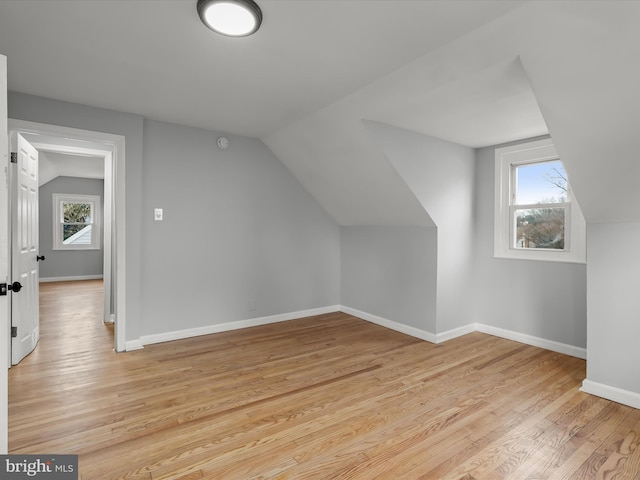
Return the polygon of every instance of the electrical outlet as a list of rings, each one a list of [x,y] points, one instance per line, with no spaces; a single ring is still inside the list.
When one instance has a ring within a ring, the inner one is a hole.
[[[154,220],[157,221],[162,221],[163,219],[163,209],[161,208],[155,208],[154,211]]]

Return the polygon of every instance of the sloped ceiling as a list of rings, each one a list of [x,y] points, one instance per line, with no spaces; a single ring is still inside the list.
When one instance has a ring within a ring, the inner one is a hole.
[[[80,140],[73,140],[59,136],[53,136],[23,132],[22,134],[39,152],[38,178],[39,187],[59,176],[64,176],[82,178],[105,179],[105,157],[109,153],[102,144]]]
[[[532,2],[445,45],[404,66],[298,122],[265,137],[266,142],[341,224],[353,224],[366,217],[353,197],[363,191],[369,208],[393,205],[391,216],[378,215],[379,224],[391,224],[402,215],[410,216],[409,201],[394,194],[392,188],[382,196],[370,178],[383,171],[382,153],[362,146],[359,119],[374,120],[473,147],[480,147],[534,136],[549,131],[567,168],[574,191],[588,222],[640,221],[640,188],[636,185],[640,172],[635,132],[640,124],[640,63],[635,61],[640,53],[640,2],[558,2]],[[341,139],[340,156],[330,147],[326,139]],[[307,142],[295,151],[289,149],[302,138]],[[420,216],[402,219],[410,224],[420,223]],[[395,186],[396,179],[389,175],[388,182]]]
[[[265,137],[265,142],[341,225],[434,225],[431,221],[425,221],[425,214],[406,184],[394,170],[362,124],[362,120],[375,120],[471,147],[487,146],[547,133],[547,128],[519,59],[513,56],[496,64],[489,57],[482,64],[474,54],[456,62],[439,54],[431,55],[402,68],[308,117]]]
[[[228,38],[215,34],[201,23],[196,11],[196,0],[165,0],[152,2],[147,0],[30,0],[26,1],[0,1],[0,52],[8,57],[8,81],[10,90],[143,115],[149,118],[254,137],[259,137],[304,117],[436,48],[518,7],[523,2],[491,0],[425,1],[403,0],[270,0],[258,1],[263,11],[263,24],[255,35],[244,38]]]
[[[640,119],[640,2],[587,0],[540,2],[362,0],[357,2],[317,0],[299,2],[272,0],[261,2],[265,21],[257,35],[243,39],[229,39],[215,35],[199,23],[193,1],[40,1],[0,2],[0,53],[8,56],[9,90],[135,113],[155,119],[262,138],[340,224],[432,224],[430,218],[366,133],[361,120],[373,120],[473,147],[478,147],[550,132],[565,163],[587,221],[640,221],[640,192],[635,183],[640,173],[635,138]]]
[[[41,186],[59,176],[98,179],[104,179],[104,158],[84,155],[78,155],[40,150],[38,159],[39,163],[38,167],[39,171],[39,185]]]
[[[637,180],[640,176],[640,162],[637,139],[640,113],[640,2],[562,2],[550,5],[550,11],[533,4],[530,22],[519,32],[523,62],[542,112],[567,169],[572,186],[588,222],[609,222],[640,221],[640,190]],[[539,25],[544,25],[544,35],[540,35]],[[523,37],[534,38],[538,39],[525,42]]]

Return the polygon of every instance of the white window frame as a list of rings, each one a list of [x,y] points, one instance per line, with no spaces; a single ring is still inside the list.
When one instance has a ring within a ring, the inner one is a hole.
[[[100,215],[101,201],[100,195],[85,195],[65,194],[53,193],[53,241],[52,246],[53,250],[96,250],[100,249],[101,243]],[[62,205],[69,202],[80,203],[88,203],[92,204],[92,240],[91,244],[63,244],[63,220]]]
[[[565,245],[563,250],[545,249],[530,249],[516,248],[514,244],[515,232],[514,218],[515,214],[515,185],[514,166],[560,160],[554,145],[552,139],[544,139],[496,149],[495,154],[495,198],[494,221],[494,257],[501,258],[579,263],[586,263],[586,222],[569,184],[566,203],[559,203],[552,206],[565,208]],[[536,206],[517,205],[517,209],[528,208],[535,208]]]

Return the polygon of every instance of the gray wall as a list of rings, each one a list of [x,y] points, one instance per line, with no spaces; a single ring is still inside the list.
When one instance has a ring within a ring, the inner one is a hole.
[[[146,120],[140,116],[100,109],[10,92],[8,117],[122,135],[126,137],[127,340],[135,340],[144,335],[332,305],[340,303],[422,329],[422,318],[418,312],[425,311],[425,329],[432,328],[433,298],[440,287],[431,283],[433,254],[443,259],[437,249],[446,244],[441,237],[436,247],[432,234],[424,233],[425,249],[417,247],[419,235],[380,230],[368,240],[368,257],[389,266],[394,255],[393,243],[411,242],[415,258],[429,266],[415,278],[425,288],[424,299],[412,298],[411,308],[401,306],[399,293],[395,284],[377,284],[377,299],[366,292],[371,285],[346,284],[340,293],[340,279],[352,282],[366,256],[354,248],[355,238],[363,232],[344,230],[342,236],[345,245],[340,246],[340,229],[302,186],[259,140],[230,136],[232,147],[224,152],[215,147],[217,133]],[[449,188],[475,199],[473,248],[475,255],[474,274],[460,276],[460,314],[451,322],[435,326],[435,333],[475,321],[576,346],[586,346],[586,265],[493,259],[493,197],[494,147],[477,151],[475,165],[466,165],[460,156],[456,161],[463,165],[463,184],[455,183],[457,167],[448,169],[447,183],[438,186],[445,194]],[[445,145],[407,132],[383,128],[384,142],[399,166],[401,161],[418,168],[422,148],[431,145],[438,151]],[[468,228],[468,206],[450,222],[435,203],[445,198],[440,195],[430,199],[435,220],[447,223],[454,234]],[[446,171],[451,165],[437,156],[431,159],[441,166],[429,171]],[[165,209],[165,221],[153,222],[154,207]],[[413,270],[394,272],[406,279],[417,273]],[[475,167],[475,184],[466,181]],[[385,295],[393,301],[387,306],[381,300]],[[455,155],[463,150],[451,147]],[[248,309],[255,300],[256,310]],[[474,280],[470,288],[465,281]]]
[[[355,226],[341,228],[341,304],[361,311],[432,333],[436,331],[437,228],[433,227],[377,227]]]
[[[588,225],[588,309],[589,313],[587,357],[587,376],[588,380],[630,392],[636,395],[636,406],[640,400],[640,349],[637,344],[640,337],[640,249],[640,223],[604,223]]]
[[[443,333],[453,328],[475,322],[582,348],[586,348],[587,328],[587,286],[586,265],[580,264],[499,259],[493,258],[495,150],[505,144],[472,151],[464,147],[383,124],[365,122],[371,133],[433,219],[438,228],[412,230],[405,228],[373,227],[342,227],[342,304],[369,313],[434,333]]]
[[[144,335],[339,304],[339,228],[295,178],[259,140],[231,136],[232,148],[223,152],[214,145],[218,135],[207,131],[144,120],[141,116],[95,108],[9,92],[9,118],[124,135],[126,143],[126,263],[127,267],[126,340],[135,340]],[[165,221],[153,222],[154,207],[165,208]],[[249,310],[249,302],[255,302],[255,310]]]
[[[587,275],[586,265],[580,264],[504,259],[493,258],[495,158],[495,149],[507,144],[480,149],[476,151],[475,240],[475,296],[474,321],[488,325],[563,343],[582,348],[586,348],[587,318]]]
[[[260,140],[229,135],[231,146],[225,151],[215,146],[218,133],[170,124],[144,120],[143,214],[141,220],[144,248],[142,254],[142,298],[145,335],[340,304],[340,228]],[[153,208],[164,208],[164,221],[153,221]]]
[[[433,333],[442,333],[470,323],[472,288],[471,282],[473,263],[473,205],[475,165],[475,153],[473,149],[433,137],[376,122],[363,122],[377,143],[437,226],[437,321]]]
[[[126,282],[127,292],[125,308],[126,314],[126,340],[138,339],[142,333],[141,284],[141,264],[142,230],[141,223],[143,132],[143,116],[91,107],[13,92],[8,93],[8,114],[9,118],[125,136],[126,146],[126,193]]]
[[[62,176],[58,177],[39,187],[39,254],[45,256],[46,260],[39,263],[39,269],[40,279],[64,277],[94,276],[103,274],[103,242],[101,238],[99,250],[53,250],[53,193],[92,195],[100,195],[100,232],[104,232],[103,198],[104,190],[104,181],[100,179],[79,178]]]

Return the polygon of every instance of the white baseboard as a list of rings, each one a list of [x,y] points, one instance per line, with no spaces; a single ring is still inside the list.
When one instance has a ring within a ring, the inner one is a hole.
[[[286,321],[301,318],[330,313],[339,311],[339,306],[328,306],[319,308],[269,316],[205,326],[181,330],[140,336],[140,340],[126,341],[126,351],[143,348],[144,345],[159,343],[228,331]]]
[[[474,332],[480,332],[534,346],[583,359],[586,359],[586,349],[513,331],[508,330],[477,323],[472,323],[444,332],[436,334],[386,319],[364,312],[349,307],[341,306],[340,311],[408,335],[437,344]]]
[[[478,331],[477,324],[473,323],[467,325],[456,328],[436,335],[436,343],[443,343],[449,340],[471,333]]]
[[[352,308],[344,306],[339,306],[340,311],[359,318],[396,331],[433,343],[437,343],[437,336],[430,332],[419,329],[415,327],[409,326],[390,320]]]
[[[84,276],[80,276],[58,277],[51,277],[39,278],[39,282],[41,283],[56,282],[71,281],[94,280],[99,279],[103,279],[103,275],[86,275]]]
[[[433,343],[438,344],[474,332],[480,332],[534,346],[583,359],[586,359],[586,349],[513,331],[478,323],[472,323],[444,332],[436,334],[414,327],[406,325],[346,306],[336,305],[325,307],[270,316],[211,325],[201,327],[141,336],[139,339],[126,341],[126,351],[141,349],[146,345],[217,333],[232,330],[274,323],[340,311],[375,324]]]
[[[638,409],[640,409],[640,394],[614,387],[585,379],[582,384],[580,391],[597,396]]]
[[[140,339],[135,339],[137,340],[133,340],[127,341],[125,343],[125,351],[129,352],[130,351],[138,350],[143,349],[143,345]]]
[[[507,339],[557,352],[582,359],[586,359],[587,352],[585,348],[578,347],[550,340],[500,328],[482,324],[476,324],[476,331]]]

